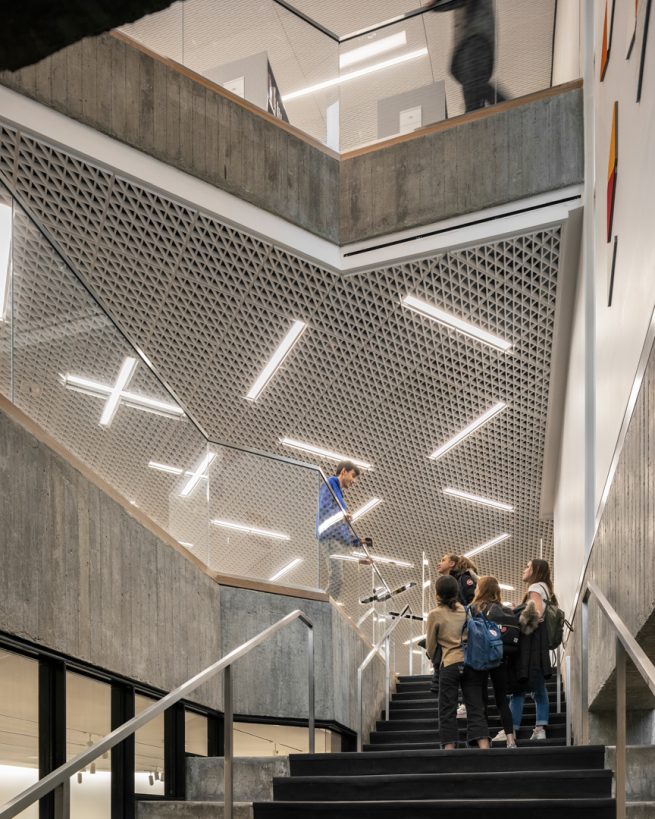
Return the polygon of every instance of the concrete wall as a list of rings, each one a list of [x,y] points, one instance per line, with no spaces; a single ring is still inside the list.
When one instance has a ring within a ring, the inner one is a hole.
[[[30,67],[0,74],[0,83],[214,185],[331,241],[338,241],[334,211],[338,193],[338,159],[283,126],[277,120],[235,99],[203,78],[108,34],[85,39]]]
[[[582,179],[582,96],[580,88],[557,89],[470,114],[385,144],[339,156],[287,125],[230,95],[199,75],[113,35],[104,35],[75,44],[33,66],[11,73],[0,73],[0,83],[182,170],[336,244],[341,245],[431,223],[579,183]]]
[[[341,165],[341,209],[340,242],[344,244],[469,213],[581,182],[583,172],[582,90],[576,87],[542,97],[526,104],[506,103],[489,112],[481,111],[436,126],[423,135],[402,138],[390,146],[344,154]]]
[[[6,413],[0,410],[0,550],[0,630],[64,653],[107,670],[169,691],[295,608],[304,610],[315,625],[316,718],[356,729],[356,670],[370,647],[349,621],[328,602],[218,585],[197,566],[146,527],[120,503]],[[234,711],[242,715],[307,719],[307,630],[298,621],[234,666]],[[379,715],[383,696],[384,663],[377,656],[367,671],[365,694],[365,723],[369,728]],[[223,709],[221,678],[199,690],[192,699],[215,708]]]

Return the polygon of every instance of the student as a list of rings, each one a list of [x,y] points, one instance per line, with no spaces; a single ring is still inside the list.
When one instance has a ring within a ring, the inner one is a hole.
[[[467,738],[469,742],[476,742],[479,748],[489,748],[488,728],[485,716],[482,695],[482,681],[486,679],[486,672],[479,672],[465,665],[462,644],[462,632],[466,617],[464,608],[458,600],[459,588],[456,578],[446,574],[436,581],[435,588],[438,606],[429,613],[427,624],[427,652],[430,659],[435,658],[439,646],[443,652],[439,668],[439,691],[438,706],[440,739],[444,750],[454,750],[458,738],[457,717],[458,690],[461,685],[467,710]]]
[[[316,517],[316,530],[321,558],[320,574],[327,562],[327,591],[334,600],[340,600],[343,584],[343,562],[330,559],[333,553],[341,553],[350,548],[359,547],[359,542],[349,524],[351,519],[344,497],[344,490],[348,490],[354,486],[360,474],[360,469],[350,461],[342,461],[337,465],[335,474],[319,487],[318,509]]]
[[[545,681],[552,673],[546,628],[543,618],[546,600],[554,594],[548,561],[533,558],[525,568],[522,578],[529,585],[525,597],[516,611],[520,611],[521,639],[519,643],[519,652],[514,661],[514,673],[521,690],[512,695],[510,703],[515,734],[521,724],[525,697],[525,692],[533,692],[536,709],[536,721],[530,740],[546,740],[546,727],[549,722],[549,701]],[[502,732],[493,739],[503,739]]]
[[[505,658],[501,665],[486,672],[492,682],[496,707],[499,712],[507,748],[517,748],[513,726],[513,720],[507,697],[508,689],[507,660]],[[490,620],[496,622],[508,613],[501,604],[500,588],[497,578],[490,576],[482,576],[478,580],[475,596],[470,607],[477,613],[482,613]],[[482,692],[486,692],[487,681],[485,678]]]

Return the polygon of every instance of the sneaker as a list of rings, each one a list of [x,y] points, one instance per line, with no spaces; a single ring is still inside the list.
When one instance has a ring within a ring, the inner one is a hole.
[[[545,726],[541,725],[537,725],[534,729],[530,738],[532,740],[544,740],[547,738],[546,735]]]
[[[507,743],[505,747],[515,749],[518,747],[516,742],[515,739],[507,739]]]
[[[462,704],[458,706],[456,717],[457,715],[457,718],[466,718],[467,716],[467,712],[465,704]]]
[[[492,742],[506,742],[507,738],[506,734],[504,730],[502,730],[499,732],[493,737]]]

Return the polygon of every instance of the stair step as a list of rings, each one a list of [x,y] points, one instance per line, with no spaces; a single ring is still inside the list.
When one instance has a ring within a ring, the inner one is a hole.
[[[137,797],[136,806],[136,819],[221,819],[225,816],[224,805],[216,802],[194,801],[150,800],[144,799],[140,801]],[[234,802],[233,819],[253,819],[253,810],[252,803]]]
[[[391,698],[394,703],[403,701],[424,700],[428,699],[430,694],[433,701],[435,697],[435,694],[426,690],[417,690],[415,691],[402,691],[394,693]],[[549,701],[551,704],[555,704],[557,700],[556,693],[553,691],[549,691],[548,694]],[[562,703],[565,699],[562,693]]]
[[[430,708],[390,708],[389,715],[390,721],[418,720],[431,721],[436,721],[438,718],[438,709],[436,703]],[[525,704],[523,712],[523,723],[528,724],[534,724],[536,713],[536,707]],[[558,713],[552,710],[549,715],[549,719],[553,723],[566,721],[566,715],[564,711]],[[492,699],[489,704],[489,712],[490,718],[498,712]]]
[[[355,753],[295,754],[289,756],[290,772],[292,776],[305,776],[380,775],[410,773],[431,773],[499,771],[505,770],[510,762],[512,770],[580,770],[597,770],[605,768],[605,747],[598,745],[552,747],[540,742],[527,745],[516,750],[500,747],[484,753],[477,749],[463,748],[450,751],[436,750],[412,750],[394,751],[377,749],[364,754]]]
[[[434,726],[438,721],[438,715],[436,711],[430,718],[415,718],[412,711],[412,718],[406,717],[398,718],[396,715],[389,720],[380,720],[376,722],[376,731],[391,731],[420,729],[421,726]],[[500,730],[501,722],[495,707],[491,706],[488,721],[490,730],[495,727]],[[560,714],[550,714],[549,719],[550,725],[565,725],[566,721],[566,715],[562,713]],[[524,718],[522,724],[525,727],[533,727],[535,721],[527,719],[524,713]],[[462,726],[466,724],[466,717],[460,717],[458,720],[458,725]]]
[[[397,693],[417,692],[418,691],[431,692],[432,688],[432,681],[431,677],[429,681],[397,683],[396,688]],[[555,680],[546,682],[546,690],[550,693],[556,694],[557,689],[557,685]],[[493,686],[490,680],[487,686],[489,691],[493,691]],[[562,688],[562,696],[565,694]]]
[[[485,819],[506,819],[510,817],[529,817],[533,819],[553,819],[554,814],[560,819],[615,819],[615,800],[607,799],[540,799],[490,800],[482,803],[478,800],[420,800],[383,802],[377,801],[319,802],[275,802],[254,804],[254,819],[313,819],[317,817],[324,819],[345,819],[352,817],[358,819],[434,819],[455,816],[459,819],[479,819],[483,808]]]
[[[371,731],[369,744],[385,744],[391,742],[399,743],[404,741],[413,742],[439,742],[439,730],[435,728],[422,728],[406,730],[381,730]],[[551,725],[546,728],[547,736],[551,738],[565,737],[566,733],[566,727],[563,723],[556,725]],[[522,739],[528,739],[532,732],[532,727],[521,727],[517,736]],[[460,741],[464,741],[466,737],[466,728],[462,725],[458,731]]]
[[[415,697],[396,699],[390,698],[390,710],[409,708],[435,708],[438,700],[435,694],[423,698]],[[528,708],[535,708],[535,704],[532,698],[526,697],[524,704],[524,710]],[[557,703],[556,699],[549,699],[550,711],[555,711]],[[565,709],[566,704],[564,699],[561,700],[562,709]],[[493,697],[490,697],[488,701],[493,702]]]
[[[358,800],[364,801],[457,799],[465,794],[468,799],[486,800],[491,792],[496,799],[515,799],[530,793],[532,798],[546,799],[555,793],[561,798],[609,798],[611,794],[612,773],[608,770],[573,771],[565,770],[549,771],[504,771],[501,777],[497,771],[483,772],[402,774],[344,776],[317,776],[274,778],[273,783],[274,799],[284,801],[327,801],[340,802]]]
[[[434,740],[426,742],[414,742],[414,741],[367,744],[363,744],[363,751],[368,752],[374,752],[382,750],[397,751],[415,751],[436,750],[440,749],[440,743]],[[540,740],[518,739],[517,744],[521,747],[566,747],[566,739],[564,736]],[[504,742],[493,743],[494,748],[501,748],[505,746]],[[465,746],[465,742],[461,739],[460,744],[461,748]]]

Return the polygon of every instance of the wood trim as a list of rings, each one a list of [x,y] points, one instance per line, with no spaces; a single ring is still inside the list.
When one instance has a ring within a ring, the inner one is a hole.
[[[172,548],[193,564],[196,568],[219,585],[222,585],[318,601],[329,602],[327,593],[309,589],[288,587],[242,577],[223,575],[210,570],[206,565],[181,545],[167,532],[157,524],[146,514],[132,504],[108,483],[94,472],[82,461],[29,417],[26,413],[0,394],[0,411],[61,458],[116,503],[139,524],[168,546]]]
[[[161,55],[120,31],[112,30],[110,36],[175,71],[179,74],[198,84],[255,115],[265,120],[334,159],[339,159],[340,155],[316,139],[310,136],[298,128],[277,118],[255,105],[228,91],[220,85],[209,80],[204,76],[169,58]]]
[[[582,88],[583,84],[582,79],[578,79],[498,104],[431,125],[422,128],[405,135],[401,135],[357,149],[340,154],[340,160],[346,160],[351,159],[438,133],[463,125],[478,121],[534,102]]]

